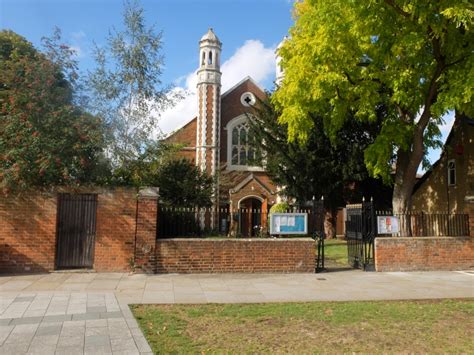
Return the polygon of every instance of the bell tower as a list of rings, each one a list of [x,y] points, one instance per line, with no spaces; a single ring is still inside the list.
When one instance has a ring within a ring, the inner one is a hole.
[[[199,43],[199,68],[197,72],[198,79],[197,84],[198,110],[197,121],[196,144],[196,164],[201,170],[214,178],[213,201],[214,208],[218,208],[218,178],[220,143],[220,123],[221,125],[220,98],[221,82],[220,61],[222,44],[217,37],[211,27],[201,39]]]

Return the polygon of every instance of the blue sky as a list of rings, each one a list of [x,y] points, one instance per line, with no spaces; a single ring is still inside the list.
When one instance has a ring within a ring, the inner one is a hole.
[[[177,89],[188,92],[187,97],[176,106],[163,114],[160,120],[160,127],[166,133],[181,126],[191,119],[196,112],[195,85],[195,72],[198,62],[198,40],[211,26],[223,44],[222,60],[223,90],[228,89],[249,74],[262,86],[269,89],[273,87],[274,73],[274,50],[293,23],[291,15],[292,1],[284,0],[142,0],[148,26],[154,24],[157,30],[164,30],[164,43],[165,67],[162,78],[163,82],[175,84]],[[113,27],[121,29],[122,0],[0,0],[0,28],[10,29],[25,37],[35,45],[39,47],[41,36],[52,34],[53,26],[58,26],[62,31],[64,40],[77,50],[80,69],[84,71],[92,67],[91,49],[93,41],[100,45],[104,43],[109,30]],[[452,123],[452,118],[447,116],[447,124],[441,128],[445,139]],[[435,162],[440,152],[430,152],[430,160]]]
[[[164,50],[166,66],[163,76],[163,82],[171,82],[194,70],[197,65],[197,52],[198,40],[211,26],[223,43],[222,57],[224,61],[232,56],[234,52],[248,40],[259,40],[268,48],[274,48],[285,35],[292,24],[291,11],[291,2],[287,0],[171,0],[141,0],[148,25],[156,24],[156,28],[164,31]],[[90,50],[92,42],[104,43],[108,30],[114,26],[121,28],[122,0],[0,0],[0,24],[2,28],[8,28],[24,36],[34,44],[38,45],[42,36],[51,34],[54,26],[58,26],[62,30],[65,40],[70,44],[80,49],[79,58],[82,70],[88,68],[92,65]],[[270,85],[272,79],[266,78],[265,85]]]

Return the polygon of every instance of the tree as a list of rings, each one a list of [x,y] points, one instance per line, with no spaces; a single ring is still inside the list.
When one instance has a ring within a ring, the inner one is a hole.
[[[146,186],[158,186],[157,180],[162,166],[175,158],[175,154],[181,149],[181,145],[167,144],[161,141],[152,144],[148,144],[144,149],[134,160],[129,161],[127,165],[118,166],[112,173],[110,180],[112,184],[116,185],[137,186],[135,187]]]
[[[354,196],[359,190],[359,184],[368,179],[368,173],[364,163],[364,149],[372,143],[380,128],[379,122],[385,113],[383,107],[378,108],[378,122],[371,123],[348,120],[336,135],[336,139],[332,142],[323,127],[323,120],[321,116],[310,115],[313,124],[313,128],[304,142],[288,141],[288,131],[286,125],[278,124],[278,118],[280,114],[269,101],[264,101],[257,104],[255,111],[249,118],[252,136],[258,149],[258,156],[262,157],[258,164],[263,164],[274,182],[283,187],[283,194],[296,199],[299,204],[304,204],[311,200],[313,196],[317,198],[323,197],[326,210],[326,235],[335,236],[335,219],[338,208],[355,199],[359,201],[362,196]],[[372,188],[381,187],[381,182],[373,181]]]
[[[93,181],[96,177],[103,145],[102,124],[100,119],[83,111],[73,104],[76,63],[71,59],[72,51],[65,45],[60,44],[60,33],[58,29],[52,38],[43,39],[45,53],[40,52],[24,38],[11,31],[0,31],[0,189],[5,192],[23,190],[35,187],[40,188],[56,185],[79,184]]]
[[[185,159],[180,159],[176,160],[170,160],[165,163],[159,168],[159,172],[156,177],[154,186],[160,187],[160,198],[167,204],[174,207],[208,207],[212,205],[211,199],[212,187],[212,178],[205,173],[201,172],[194,164]]]
[[[92,112],[104,118],[109,129],[108,152],[115,168],[120,167],[126,169],[128,164],[138,158],[148,144],[154,144],[152,136],[158,130],[157,121],[160,112],[165,108],[173,104],[175,98],[169,88],[163,87],[160,79],[163,65],[162,44],[162,33],[146,27],[143,8],[139,5],[138,1],[126,1],[123,16],[124,31],[118,31],[114,29],[110,32],[105,47],[95,46],[94,54],[97,65],[96,69],[88,74],[87,86],[90,90],[90,104]]]
[[[285,74],[282,84],[273,97],[276,107],[281,111],[280,122],[288,125],[289,140],[307,140],[314,127],[313,114],[321,115],[331,139],[336,140],[336,133],[348,119],[370,122],[376,120],[377,105],[384,104],[388,111],[376,140],[365,150],[365,163],[371,174],[390,180],[392,165],[396,164],[394,182],[393,209],[400,214],[409,210],[417,171],[428,149],[439,146],[439,126],[442,122],[442,116],[450,110],[472,111],[472,89],[474,85],[474,69],[473,11],[469,1],[453,1],[410,2],[398,0],[370,1],[363,2],[339,0],[331,1],[306,0],[295,4],[295,25],[290,31],[291,38],[280,48],[281,64]]]

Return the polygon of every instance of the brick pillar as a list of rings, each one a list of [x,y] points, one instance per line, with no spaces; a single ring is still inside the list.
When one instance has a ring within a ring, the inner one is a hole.
[[[136,233],[135,258],[134,263],[136,273],[137,272],[148,273],[155,273],[156,269],[156,256],[155,252],[156,246],[157,219],[158,215],[158,188],[141,188],[137,198],[137,210]]]

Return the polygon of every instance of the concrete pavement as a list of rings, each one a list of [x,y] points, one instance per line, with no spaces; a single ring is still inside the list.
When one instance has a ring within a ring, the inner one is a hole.
[[[132,303],[225,303],[307,301],[393,300],[402,299],[465,298],[474,298],[474,272],[415,272],[379,273],[351,270],[316,274],[255,274],[131,275],[123,273],[61,273],[15,276],[0,276],[0,354],[64,354],[144,354],[152,352],[127,306]]]

